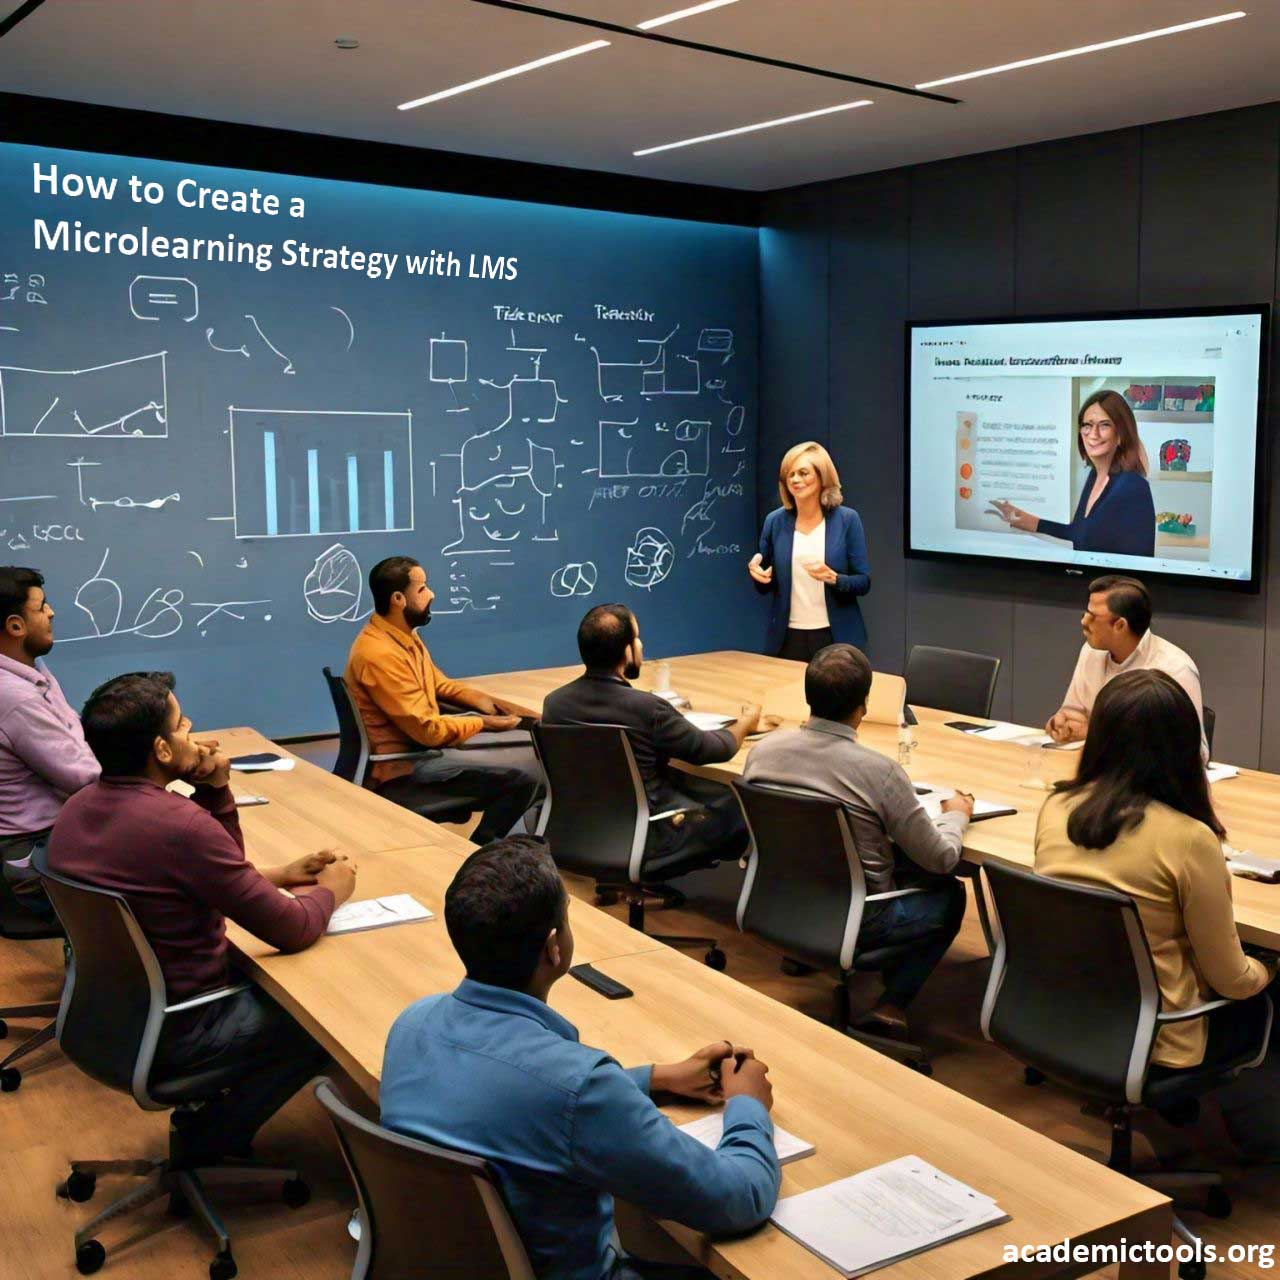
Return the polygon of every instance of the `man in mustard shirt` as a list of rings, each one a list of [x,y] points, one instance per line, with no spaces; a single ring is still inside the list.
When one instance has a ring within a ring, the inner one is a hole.
[[[471,838],[480,845],[505,835],[544,792],[544,778],[529,741],[468,742],[483,732],[502,733],[518,729],[521,720],[508,706],[459,681],[449,679],[434,663],[416,629],[430,622],[431,591],[423,567],[410,557],[396,556],[382,560],[370,571],[369,580],[375,611],[351,648],[344,676],[365,726],[373,754],[433,749],[418,760],[376,762],[370,779],[377,792],[409,808],[444,795],[485,811]],[[441,699],[476,714],[443,714]]]

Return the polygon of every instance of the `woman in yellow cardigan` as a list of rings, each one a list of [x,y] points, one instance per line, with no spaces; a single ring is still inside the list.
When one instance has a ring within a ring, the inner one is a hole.
[[[1224,829],[1214,813],[1200,754],[1199,723],[1190,697],[1163,671],[1143,670],[1127,672],[1105,685],[1094,705],[1076,779],[1061,783],[1042,809],[1036,834],[1035,865],[1039,873],[1114,889],[1133,897],[1143,922],[1166,1011],[1185,1009],[1218,996],[1242,1001],[1258,995],[1275,976],[1275,966],[1243,953],[1234,922],[1230,879],[1222,848]],[[1152,1064],[1177,1070],[1233,1055],[1256,1021],[1230,1005],[1207,1017],[1166,1025],[1159,1032],[1152,1053]]]

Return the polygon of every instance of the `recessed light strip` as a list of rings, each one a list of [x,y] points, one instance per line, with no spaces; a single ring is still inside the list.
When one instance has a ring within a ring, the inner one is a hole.
[[[737,0],[705,0],[705,2],[664,15],[635,24],[639,30],[648,30],[698,14],[719,8],[737,2]]]
[[[864,99],[757,123],[635,151],[632,155],[639,157],[651,155],[656,153],[712,141],[798,122],[818,117],[872,105],[872,100]]]
[[[457,95],[606,47],[611,43],[605,40],[598,40],[566,50],[413,100],[398,105],[397,110],[405,111]]]
[[[914,86],[919,90],[927,90],[946,85],[1091,53],[1202,28],[1246,17],[1246,11],[1234,11],[1225,14],[1111,40],[1021,60],[984,69],[921,83]]]

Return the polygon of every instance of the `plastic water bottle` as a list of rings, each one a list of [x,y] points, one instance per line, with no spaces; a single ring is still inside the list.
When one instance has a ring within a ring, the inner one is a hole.
[[[899,765],[905,768],[911,764],[913,748],[915,744],[912,732],[912,728],[904,719],[899,721],[897,744],[897,757]]]

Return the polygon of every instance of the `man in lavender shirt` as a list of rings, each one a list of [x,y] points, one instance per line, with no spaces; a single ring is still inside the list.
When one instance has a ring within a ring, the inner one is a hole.
[[[56,679],[42,662],[53,646],[53,610],[45,596],[43,578],[35,569],[0,565],[0,853],[6,885],[20,903],[39,915],[52,914],[29,862],[33,849],[44,841],[66,798],[99,778],[100,767],[86,743],[78,716],[68,703]]]

